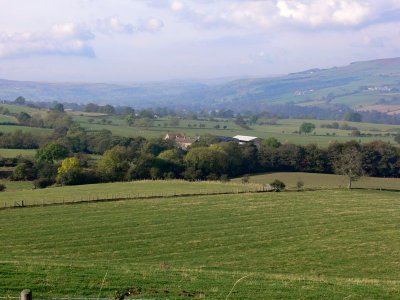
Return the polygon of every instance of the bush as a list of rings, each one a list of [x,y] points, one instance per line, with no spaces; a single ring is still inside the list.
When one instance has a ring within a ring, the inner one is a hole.
[[[242,181],[243,184],[249,183],[250,181],[250,176],[247,174],[243,176],[241,181]]]
[[[286,186],[285,183],[277,179],[275,179],[271,184],[270,182],[271,187],[276,191],[279,192],[284,190]]]
[[[299,179],[296,184],[297,189],[299,190],[303,189],[304,186],[304,182],[303,181]]]
[[[54,184],[55,182],[54,180],[46,178],[40,178],[34,181],[33,182],[34,186],[36,189],[40,189],[45,188]]]
[[[2,192],[6,190],[6,186],[4,184],[0,183],[0,192]]]

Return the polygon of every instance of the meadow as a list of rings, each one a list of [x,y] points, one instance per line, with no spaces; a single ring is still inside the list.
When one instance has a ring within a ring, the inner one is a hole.
[[[0,211],[0,296],[17,296],[23,288],[32,288],[35,298],[48,299],[55,297],[90,297],[95,298],[112,297],[128,290],[132,299],[385,299],[398,299],[400,295],[400,237],[397,230],[400,219],[400,204],[397,192],[335,190],[331,191],[221,195],[163,199],[153,199],[5,210]]]
[[[347,123],[350,126],[357,127],[362,134],[369,134],[372,136],[364,136],[356,137],[350,136],[351,131],[347,130],[321,128],[321,124],[329,124],[334,121],[328,120],[286,119],[279,120],[273,125],[251,125],[251,129],[248,130],[241,128],[231,120],[218,119],[214,121],[198,120],[180,120],[178,125],[173,126],[169,125],[170,120],[167,118],[156,119],[150,127],[129,127],[124,120],[117,116],[99,117],[74,116],[75,120],[80,123],[82,127],[92,131],[96,131],[106,129],[117,135],[128,137],[137,136],[142,136],[148,138],[164,137],[167,132],[179,132],[193,137],[208,134],[232,137],[236,135],[243,135],[256,136],[262,138],[276,137],[282,143],[290,142],[303,145],[313,143],[321,146],[325,146],[334,141],[343,142],[352,140],[356,140],[364,143],[376,140],[380,140],[388,142],[394,142],[393,137],[389,135],[400,132],[400,125],[391,125],[366,123],[346,122],[339,122],[339,124]],[[301,135],[296,133],[303,122],[310,122],[316,124],[315,134]],[[263,122],[270,122],[273,120],[260,120]],[[111,124],[103,123],[103,119]],[[215,128],[216,125],[220,125],[220,129]],[[205,126],[200,129],[200,125]]]
[[[56,187],[56,186],[43,189],[36,189],[32,190],[32,183],[18,186],[14,183],[11,190],[0,193],[0,207],[6,207],[13,206],[15,202],[21,205],[23,200],[25,205],[39,205],[59,203],[67,203],[87,201],[96,201],[100,199],[112,199],[131,198],[129,199],[152,197],[167,197],[199,194],[240,193],[250,191],[257,191],[262,190],[262,186],[258,184],[226,183],[205,181],[199,182],[191,182],[180,180],[157,181],[153,180],[142,180],[144,181],[121,182],[71,186]],[[9,184],[5,181],[7,188]]]
[[[258,174],[249,176],[249,182],[256,184],[265,184],[273,182],[276,179],[283,181],[286,185],[288,189],[297,189],[297,182],[302,181],[304,184],[304,189],[327,189],[346,188],[348,184],[348,180],[346,176],[340,175],[297,172],[276,172],[274,173]],[[388,178],[366,177],[362,177],[353,183],[353,188],[366,189],[379,189],[400,190],[400,178]],[[231,182],[242,182],[242,178],[236,178],[231,180]]]
[[[36,153],[37,150],[35,149],[8,149],[0,148],[0,157],[9,158],[17,157],[18,156],[30,157],[34,157]]]

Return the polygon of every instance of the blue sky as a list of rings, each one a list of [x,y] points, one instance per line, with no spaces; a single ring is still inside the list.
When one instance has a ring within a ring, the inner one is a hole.
[[[226,0],[112,0],[0,0],[0,78],[22,80],[55,81],[124,82],[252,76],[267,76],[297,71],[317,67],[327,67],[345,65],[353,61],[400,56],[400,0],[268,0],[262,1]]]

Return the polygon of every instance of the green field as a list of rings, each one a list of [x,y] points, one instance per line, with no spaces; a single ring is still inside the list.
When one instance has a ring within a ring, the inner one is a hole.
[[[52,129],[44,128],[31,127],[25,126],[5,125],[0,125],[0,132],[6,133],[15,132],[16,130],[20,130],[24,132],[29,132],[33,133],[46,135],[50,135],[53,131]]]
[[[236,135],[243,135],[256,136],[262,138],[274,137],[278,139],[283,143],[288,142],[299,144],[307,144],[314,143],[322,146],[326,146],[333,141],[345,142],[351,140],[356,140],[364,143],[379,140],[390,142],[394,141],[392,136],[384,136],[388,134],[400,132],[400,125],[390,125],[366,123],[344,122],[339,122],[339,124],[347,123],[350,126],[357,127],[361,133],[374,135],[378,134],[381,136],[359,137],[353,137],[349,135],[351,131],[345,130],[321,128],[321,124],[329,124],[334,121],[328,120],[283,119],[277,121],[276,125],[251,125],[252,129],[248,130],[242,129],[231,121],[220,120],[216,121],[188,120],[180,120],[179,126],[165,126],[169,121],[167,118],[155,120],[153,125],[147,128],[139,127],[129,127],[124,120],[117,116],[112,116],[95,118],[84,116],[76,116],[73,118],[85,128],[89,130],[96,131],[103,129],[110,130],[113,134],[126,137],[141,136],[148,138],[162,137],[168,132],[180,132],[190,136],[201,136],[205,134],[210,134],[218,136],[227,136],[232,137]],[[305,135],[300,135],[296,133],[303,122],[311,122],[316,125],[315,134]],[[110,124],[101,124],[102,119],[113,122]],[[214,129],[215,125],[220,125],[221,129]],[[198,128],[201,124],[205,126],[204,128]],[[93,119],[92,124],[87,120]],[[272,121],[270,120],[260,120],[263,121]],[[222,128],[226,125],[226,129]]]
[[[262,184],[264,185],[270,183],[276,179],[283,181],[289,189],[296,189],[296,185],[298,181],[303,181],[305,189],[309,189],[340,188],[347,187],[348,179],[344,176],[340,175],[326,174],[295,172],[278,172],[274,173],[271,173],[255,175],[250,176],[250,183]],[[387,178],[363,177],[360,180],[353,182],[353,188],[376,189],[387,189],[400,190],[400,178]],[[232,182],[242,182],[241,178],[232,179]]]
[[[8,194],[7,191],[8,192],[12,192],[24,190],[32,190],[33,186],[34,187],[32,182],[30,181],[13,181],[4,179],[0,179],[0,183],[5,185],[7,189],[6,188],[6,192],[3,192],[6,196]]]
[[[3,123],[12,123],[17,124],[18,122],[16,118],[12,116],[4,115],[0,114],[0,122]]]
[[[25,112],[29,114],[42,113],[48,111],[47,109],[40,109],[27,106],[23,106],[10,104],[0,104],[0,106],[8,109],[10,113],[15,114],[22,113],[20,112]]]
[[[400,295],[400,237],[398,233],[400,221],[400,205],[398,192],[358,191],[338,191],[325,192],[275,193],[207,196],[169,199],[153,199],[90,204],[31,208],[0,211],[0,295],[17,296],[23,288],[32,288],[36,298],[47,299],[54,297],[113,297],[115,292],[130,289],[132,298],[171,299],[226,299],[234,284],[240,279],[228,299],[398,299]]]
[[[11,158],[21,155],[22,156],[28,157],[32,157],[35,156],[36,152],[36,149],[8,149],[0,148],[0,157]]]
[[[262,189],[262,185],[254,184],[229,183],[215,182],[191,182],[180,180],[161,181],[145,180],[144,181],[122,182],[85,185],[57,187],[50,187],[45,189],[23,190],[0,193],[0,207],[7,206],[11,206],[16,202],[21,203],[22,199],[25,205],[49,204],[56,203],[70,202],[89,201],[101,199],[134,198],[165,196],[202,194],[223,193],[234,193],[248,191],[257,191]]]

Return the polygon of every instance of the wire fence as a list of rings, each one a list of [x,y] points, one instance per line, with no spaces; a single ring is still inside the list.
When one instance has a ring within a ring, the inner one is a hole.
[[[207,189],[194,192],[192,191],[187,192],[177,191],[172,191],[166,192],[158,191],[142,193],[132,193],[96,195],[83,196],[74,198],[45,199],[37,200],[22,200],[10,202],[5,200],[3,204],[0,208],[0,210],[9,209],[32,207],[50,206],[55,205],[97,202],[106,202],[128,200],[141,200],[145,199],[168,198],[185,197],[232,194],[257,193],[269,191],[269,189],[261,185],[249,185],[242,187],[208,191]]]

